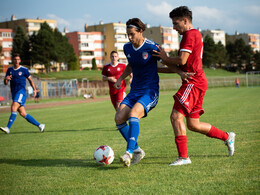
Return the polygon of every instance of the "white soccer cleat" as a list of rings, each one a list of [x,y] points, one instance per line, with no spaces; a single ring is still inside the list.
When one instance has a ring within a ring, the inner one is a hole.
[[[45,126],[45,124],[40,124],[39,127],[40,132],[44,132]]]
[[[130,167],[131,161],[131,157],[130,153],[126,152],[125,153],[123,156],[120,156],[120,162],[125,165],[125,166]]]
[[[229,136],[227,140],[224,142],[225,144],[228,148],[229,152],[229,156],[233,156],[234,155],[235,147],[235,137],[237,135],[233,132],[231,132],[227,134],[229,135]]]
[[[142,160],[145,156],[145,152],[140,148],[135,151],[133,151],[133,159],[131,164],[134,164],[132,165],[137,164],[138,164],[140,160]]]
[[[187,158],[178,157],[174,162],[169,165],[170,166],[175,166],[182,165],[191,164],[192,163],[189,157]]]
[[[7,127],[0,127],[0,130],[6,133],[7,134],[11,133],[10,132],[10,129]]]

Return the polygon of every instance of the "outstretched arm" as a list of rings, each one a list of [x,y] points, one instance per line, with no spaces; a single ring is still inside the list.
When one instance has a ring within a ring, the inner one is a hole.
[[[132,73],[132,70],[130,65],[128,64],[125,69],[121,76],[120,76],[114,85],[114,86],[116,89],[120,89],[121,88],[121,84],[122,80],[123,80]]]

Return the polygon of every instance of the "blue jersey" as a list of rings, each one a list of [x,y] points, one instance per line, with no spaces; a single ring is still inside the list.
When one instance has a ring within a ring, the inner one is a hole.
[[[6,76],[8,76],[12,75],[12,77],[10,81],[11,91],[12,95],[13,95],[17,92],[21,90],[27,91],[26,90],[26,80],[30,75],[28,69],[22,66],[18,67],[20,68],[14,69],[14,67],[9,67],[6,73]]]
[[[124,45],[124,52],[128,60],[129,65],[131,66],[133,75],[133,79],[131,85],[131,91],[141,90],[148,89],[152,89],[159,90],[159,78],[157,70],[157,62],[159,58],[152,56],[153,52],[153,50],[157,50],[159,49],[155,46],[159,44],[157,44],[147,39],[145,39],[144,43],[138,48],[134,48],[134,46],[129,42]]]

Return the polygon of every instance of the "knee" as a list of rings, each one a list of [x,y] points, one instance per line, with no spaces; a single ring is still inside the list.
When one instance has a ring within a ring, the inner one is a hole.
[[[26,112],[22,111],[19,112],[19,113],[24,119],[27,114]]]
[[[121,124],[125,122],[124,119],[124,117],[120,114],[117,113],[115,116],[115,120],[114,118],[116,124],[119,125],[117,124]]]
[[[198,131],[199,129],[198,125],[194,123],[187,123],[187,128],[192,131]]]
[[[176,112],[173,112],[170,116],[170,120],[172,124],[178,123],[178,122],[182,121],[183,118],[179,116]]]

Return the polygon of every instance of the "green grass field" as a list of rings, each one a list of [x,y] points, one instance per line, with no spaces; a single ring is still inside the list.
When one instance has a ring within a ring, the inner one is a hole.
[[[228,158],[228,150],[222,141],[209,138],[200,134],[188,131],[188,149],[192,164],[178,167],[167,166],[176,159],[177,154],[174,137],[169,118],[173,103],[172,94],[175,92],[162,92],[157,107],[149,113],[148,117],[140,120],[140,135],[138,139],[139,145],[146,151],[146,157],[137,165],[126,168],[119,164],[118,159],[125,151],[126,143],[117,131],[113,120],[115,112],[110,101],[96,102],[81,104],[29,110],[28,112],[41,122],[46,123],[46,132],[40,134],[38,129],[18,115],[9,135],[0,132],[0,194],[160,194],[260,194],[259,168],[260,136],[260,88],[223,88],[209,89],[205,97],[204,104],[205,114],[201,117],[201,121],[208,122],[221,129],[228,131],[233,131],[237,134],[235,155]],[[98,166],[93,159],[94,150],[99,146],[104,144],[111,146],[115,153],[115,160],[110,166]],[[6,125],[10,113],[0,113],[0,126]]]
[[[82,71],[77,70],[73,71],[67,71],[57,72],[53,72],[46,74],[41,73],[36,76],[39,76],[40,78],[55,79],[74,79],[76,78],[81,81],[81,79],[86,78],[91,81],[96,80],[102,80],[101,71],[99,70],[84,70]],[[204,71],[207,77],[215,77],[213,76],[221,77],[234,76],[238,76],[242,74],[240,74],[226,71],[221,69],[215,70],[207,68],[204,68]],[[180,77],[176,74],[168,74],[160,73],[160,78],[163,79],[178,78]]]

